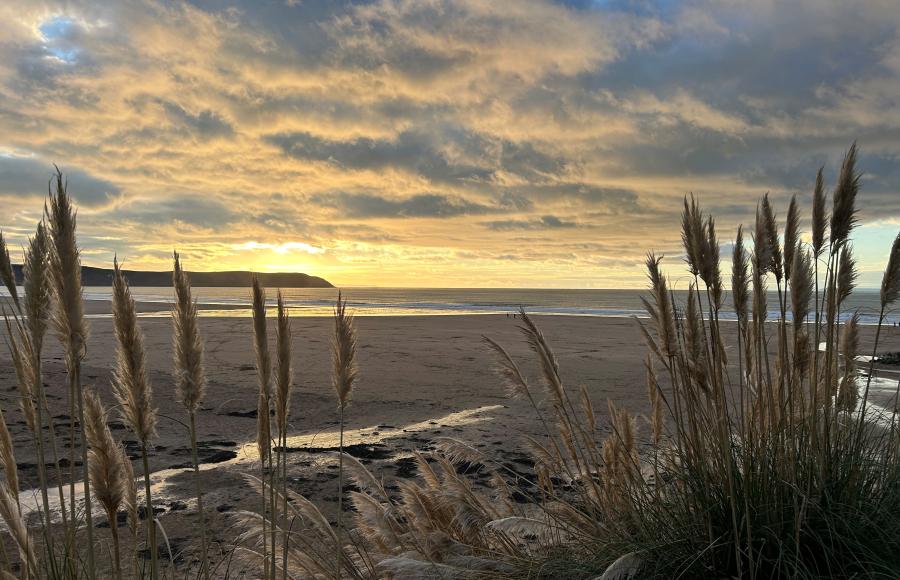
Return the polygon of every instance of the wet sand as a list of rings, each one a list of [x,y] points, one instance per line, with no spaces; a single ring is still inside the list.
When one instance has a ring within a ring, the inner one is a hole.
[[[411,457],[413,450],[427,450],[433,437],[454,436],[496,455],[517,470],[526,470],[522,435],[541,435],[540,423],[526,401],[510,400],[492,370],[493,359],[481,340],[485,334],[505,345],[538,387],[537,370],[518,329],[519,321],[501,314],[473,316],[358,317],[360,378],[346,415],[349,450],[385,480],[415,476]],[[238,510],[256,510],[260,500],[241,475],[258,472],[255,441],[257,385],[250,318],[210,316],[199,321],[206,344],[207,395],[198,417],[202,477],[208,519],[218,549],[226,552],[236,534],[230,514]],[[333,322],[328,318],[298,317],[293,319],[295,386],[291,411],[292,438],[288,445],[290,487],[314,500],[330,518],[335,515],[337,463],[329,452],[336,448],[337,407],[330,381],[330,339]],[[633,319],[547,316],[535,318],[558,356],[563,379],[573,390],[585,384],[594,401],[600,425],[605,429],[607,398],[639,415],[647,409],[643,361],[646,350],[636,323]],[[163,316],[141,318],[155,403],[159,408],[159,436],[149,459],[155,485],[155,508],[175,553],[180,567],[190,566],[197,519],[193,489],[185,411],[175,400],[172,376],[171,320]],[[37,485],[34,450],[19,409],[12,365],[0,365],[0,400],[15,443],[22,490]],[[115,404],[109,384],[115,344],[110,317],[92,318],[91,335],[82,373],[84,384],[97,387],[107,407]],[[60,434],[68,428],[64,362],[56,338],[48,338],[44,356],[44,378],[51,408]],[[113,411],[109,419],[114,435],[122,440],[141,474],[138,444]],[[900,331],[885,329],[880,350],[900,350]],[[878,389],[878,404],[889,406],[893,395],[888,385]],[[99,315],[109,311],[107,302],[88,302],[88,313]],[[869,352],[874,328],[863,329],[863,352]],[[143,304],[142,312],[167,311],[168,305]],[[98,530],[99,541],[108,541],[108,531]],[[270,322],[270,338],[274,345],[274,330]]]

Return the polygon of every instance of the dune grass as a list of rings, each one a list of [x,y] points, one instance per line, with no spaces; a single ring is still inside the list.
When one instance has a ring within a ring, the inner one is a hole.
[[[24,296],[18,293],[5,240],[0,233],[0,276],[11,297],[4,312],[9,350],[17,376],[21,407],[39,459],[40,499],[38,525],[28,527],[19,504],[15,450],[4,420],[0,426],[0,514],[15,553],[0,553],[0,576],[29,578],[168,577],[230,577],[233,561],[242,560],[266,580],[294,578],[891,578],[900,573],[900,426],[896,412],[873,407],[869,389],[884,316],[900,296],[900,234],[894,241],[881,285],[879,323],[870,359],[861,358],[859,317],[845,307],[858,278],[852,249],[859,185],[855,144],[847,153],[828,208],[821,169],[812,193],[811,232],[801,232],[801,202],[791,199],[782,228],[768,195],[760,199],[749,247],[740,227],[731,246],[729,284],[724,279],[716,221],[692,198],[684,200],[681,227],[689,285],[686,300],[676,301],[660,255],[647,254],[647,319],[638,321],[648,348],[646,375],[650,412],[642,419],[608,401],[609,430],[601,428],[590,392],[568,387],[551,346],[533,319],[521,311],[521,332],[540,373],[531,378],[503,346],[488,336],[483,341],[510,396],[526,400],[544,434],[524,441],[534,463],[527,477],[462,440],[442,436],[415,456],[419,479],[398,481],[392,489],[343,449],[344,415],[358,379],[355,323],[339,293],[334,316],[332,371],[340,430],[337,524],[332,525],[317,506],[289,487],[286,455],[293,376],[290,317],[280,290],[277,295],[274,366],[270,355],[265,290],[254,278],[252,333],[258,372],[258,474],[246,473],[247,484],[260,492],[259,512],[235,514],[236,536],[225,556],[213,555],[204,514],[196,438],[199,407],[204,397],[203,342],[188,279],[174,254],[173,389],[187,412],[199,517],[193,570],[180,570],[159,557],[164,530],[154,516],[147,454],[154,441],[157,418],[134,301],[117,261],[113,283],[113,313],[117,347],[113,383],[118,413],[142,446],[142,499],[132,464],[106,425],[107,409],[97,392],[81,388],[80,367],[88,338],[82,303],[74,209],[58,172],[47,214],[25,251]],[[57,433],[43,390],[41,355],[44,336],[51,323],[64,347],[69,380],[69,437]],[[105,550],[91,505],[103,507],[113,551]],[[60,466],[58,437],[70,447],[69,473]],[[130,542],[120,541],[118,512],[126,512]],[[638,452],[638,429],[646,429],[649,446]],[[728,293],[735,313],[722,317]],[[144,530],[138,529],[141,500],[146,517]],[[73,455],[80,451],[84,460],[79,473]],[[772,288],[778,304],[766,303]]]

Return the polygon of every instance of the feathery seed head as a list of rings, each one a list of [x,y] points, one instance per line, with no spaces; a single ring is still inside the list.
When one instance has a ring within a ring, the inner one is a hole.
[[[886,308],[894,302],[900,297],[900,233],[898,233],[894,240],[882,282],[880,295],[882,308]]]
[[[256,352],[259,392],[264,394],[268,402],[271,391],[271,360],[268,345],[266,311],[266,291],[261,285],[257,276],[253,274],[252,281],[252,308],[255,352]]]
[[[738,229],[736,238],[733,249],[732,264],[732,297],[736,313],[739,323],[745,324],[747,320],[748,310],[749,281],[748,268],[748,260],[747,253],[744,247],[742,225]]]
[[[565,398],[565,389],[559,371],[558,361],[552,349],[539,328],[521,307],[519,313],[523,323],[520,328],[530,348],[537,358],[546,389],[554,398],[556,405],[563,405]]]
[[[704,242],[702,214],[698,204],[692,194],[689,204],[687,196],[684,197],[684,208],[682,214],[682,239],[686,254],[685,259],[688,265],[688,268],[692,275],[699,275],[702,270],[702,266],[703,262],[702,253]]]
[[[703,274],[702,278],[710,289],[714,306],[716,310],[721,309],[722,289],[722,281],[720,269],[720,249],[715,230],[715,223],[712,216],[708,216],[704,229],[705,234],[703,248]]]
[[[654,305],[649,311],[655,320],[657,332],[662,349],[667,356],[673,356],[676,352],[676,342],[674,322],[674,311],[666,280],[661,271],[660,264],[663,256],[658,257],[651,252],[647,257],[645,262],[651,284],[651,291],[653,295]]]
[[[77,246],[76,235],[76,212],[67,191],[61,172],[57,169],[55,177],[56,191],[50,193],[49,204],[46,217],[52,240],[50,252],[51,272],[56,303],[54,314],[54,322],[59,336],[66,349],[67,359],[70,364],[84,357],[88,328],[84,318],[82,294],[80,252]]]
[[[849,243],[844,243],[841,248],[838,262],[837,283],[837,297],[836,304],[839,309],[842,304],[850,295],[855,287],[858,274],[856,267],[856,263],[852,247]]]
[[[355,323],[352,315],[346,312],[346,302],[342,299],[342,295],[339,291],[334,314],[334,334],[332,342],[332,383],[337,395],[340,407],[344,408],[349,402],[353,387],[358,375],[356,360],[357,341]]]
[[[35,347],[35,353],[40,352],[47,326],[51,310],[51,291],[49,273],[49,258],[50,240],[45,226],[43,222],[37,225],[35,236],[29,240],[29,245],[25,255],[23,266],[23,285],[25,292],[24,303],[30,337]]]
[[[176,393],[178,399],[190,413],[196,412],[202,401],[205,393],[206,381],[203,363],[203,345],[199,331],[197,305],[192,296],[190,284],[187,274],[181,267],[179,254],[174,252],[173,284],[175,291],[175,305],[173,311],[173,323]]]
[[[276,347],[278,364],[276,378],[276,415],[279,433],[285,434],[287,430],[287,420],[290,410],[290,401],[293,384],[291,323],[288,310],[285,306],[283,294],[280,289],[277,294],[278,314],[276,333]]]
[[[17,319],[10,320],[4,311],[4,320],[7,330],[8,344],[17,380],[17,384],[20,394],[20,406],[28,427],[33,433],[37,433],[36,399],[34,389],[36,381],[35,354],[28,335],[23,327],[23,323]]]
[[[840,245],[848,240],[850,232],[857,222],[857,210],[855,202],[859,187],[859,183],[861,176],[856,170],[857,146],[854,141],[844,158],[835,191],[833,195],[833,206],[831,218],[831,226],[830,239],[834,246]]]
[[[814,256],[818,257],[824,249],[826,229],[828,219],[826,208],[823,173],[824,168],[820,168],[817,175],[813,196],[812,223],[812,243]]]
[[[809,308],[813,290],[813,275],[809,253],[801,249],[800,245],[795,245],[792,259],[791,286],[792,316],[795,327],[802,325],[809,313]]]
[[[116,364],[113,374],[113,390],[120,407],[120,413],[123,420],[145,445],[156,435],[157,412],[152,403],[152,390],[146,365],[142,331],[138,327],[135,306],[127,281],[115,258],[114,263],[113,292],[112,301],[115,334],[117,339]]]
[[[270,410],[269,402],[264,393],[260,392],[258,395],[257,420],[257,446],[260,458],[264,465],[269,460],[272,448],[271,433]]]
[[[115,441],[106,422],[107,414],[95,390],[86,390],[84,394],[85,400],[85,424],[84,429],[85,437],[90,447],[88,458],[88,470],[94,494],[112,518],[118,510],[125,498],[125,471],[122,462],[122,449]],[[115,521],[109,525],[117,525]]]
[[[784,258],[785,276],[787,280],[791,280],[793,261],[795,253],[795,248],[800,244],[800,221],[798,205],[795,194],[791,199],[788,210],[784,233]]]
[[[488,346],[496,355],[497,364],[496,371],[499,377],[503,379],[506,384],[507,390],[507,394],[510,398],[514,398],[522,396],[527,397],[531,397],[530,388],[525,378],[522,374],[518,366],[503,346],[494,340],[486,336],[482,338]]]
[[[753,261],[751,276],[752,284],[752,295],[753,299],[752,312],[754,323],[762,324],[765,320],[767,316],[767,288],[763,277],[765,272],[760,267],[757,260]]]
[[[763,276],[771,270],[772,256],[772,249],[770,243],[770,238],[767,232],[765,213],[762,207],[758,205],[756,213],[755,226],[752,238],[754,245],[753,259],[754,271]]]
[[[770,264],[767,270],[773,273],[778,281],[782,280],[784,276],[782,251],[780,245],[777,223],[775,214],[767,193],[764,195],[762,203],[763,221],[763,225],[769,251]]]

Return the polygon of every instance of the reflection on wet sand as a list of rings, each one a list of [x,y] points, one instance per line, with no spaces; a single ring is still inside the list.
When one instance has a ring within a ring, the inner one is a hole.
[[[449,427],[458,427],[491,420],[490,412],[501,409],[501,405],[491,405],[460,411],[399,427],[372,426],[344,431],[344,447],[362,444],[370,445],[431,429],[437,424]],[[256,442],[241,443],[234,457],[224,461],[201,463],[200,469],[206,471],[244,465],[249,472],[259,457]],[[321,449],[337,448],[339,440],[338,430],[293,436],[288,438],[287,447],[293,449],[312,448]],[[172,494],[167,493],[172,478],[188,471],[189,467],[157,470],[151,474],[151,492],[155,503],[164,503],[173,498]],[[30,489],[19,492],[23,515],[27,518],[36,517],[41,507],[41,498],[39,489]],[[49,502],[54,521],[60,521],[58,489],[54,487],[48,490]],[[83,481],[78,481],[75,486],[77,511],[83,510]],[[64,485],[64,497],[67,504],[69,500],[69,484]],[[190,504],[193,498],[177,498]],[[143,495],[143,486],[138,486],[139,496]]]

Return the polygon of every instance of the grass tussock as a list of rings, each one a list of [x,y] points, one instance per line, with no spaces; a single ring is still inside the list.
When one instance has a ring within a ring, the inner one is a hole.
[[[444,436],[414,457],[419,477],[389,486],[343,449],[344,418],[358,378],[356,326],[342,295],[337,296],[332,343],[332,379],[340,428],[337,523],[333,526],[318,507],[289,486],[286,455],[294,375],[291,322],[282,292],[277,292],[274,361],[270,351],[266,291],[255,277],[251,288],[252,334],[258,377],[257,441],[259,472],[246,474],[247,485],[260,493],[258,511],[237,513],[233,552],[222,561],[212,559],[197,452],[197,420],[206,385],[197,307],[177,252],[174,256],[173,391],[187,411],[197,500],[196,577],[229,577],[232,556],[248,562],[266,580],[297,578],[866,578],[897,577],[900,561],[900,426],[896,412],[875,407],[869,395],[884,317],[900,297],[900,234],[894,241],[882,281],[872,359],[862,358],[860,318],[845,307],[859,277],[852,247],[860,180],[854,144],[846,154],[829,206],[821,169],[812,192],[810,233],[801,232],[802,202],[792,197],[782,224],[768,195],[760,200],[747,242],[743,226],[738,227],[729,257],[730,280],[724,279],[717,222],[694,197],[684,199],[681,230],[689,282],[685,299],[676,301],[662,255],[647,254],[646,319],[638,321],[647,347],[646,386],[650,411],[642,418],[608,401],[608,429],[601,425],[589,390],[571,388],[549,342],[533,319],[521,311],[521,333],[538,374],[531,376],[503,345],[487,336],[484,341],[507,393],[529,405],[543,433],[523,441],[534,463],[526,476],[464,441]],[[141,444],[143,491],[136,482],[133,465],[107,426],[107,411],[97,392],[81,388],[80,368],[89,334],[83,313],[74,209],[58,172],[47,212],[25,252],[24,295],[19,295],[5,240],[0,234],[0,278],[11,296],[4,309],[7,340],[27,427],[38,454],[41,501],[36,525],[28,526],[19,503],[15,449],[0,410],[0,514],[15,552],[2,555],[0,576],[30,578],[165,577],[178,577],[179,571],[160,559],[147,453],[155,437],[157,417],[134,300],[117,261],[113,283],[113,317],[117,345],[113,384],[119,415]],[[57,432],[43,393],[40,352],[51,321],[64,348],[69,379],[70,426],[68,437]],[[94,501],[106,514],[113,551],[106,551],[91,518]],[[61,468],[57,441],[61,437],[71,453],[68,474]],[[127,513],[127,541],[119,541],[118,512]],[[82,451],[84,472],[75,471],[75,452]],[[83,497],[76,497],[77,482],[83,481]]]

